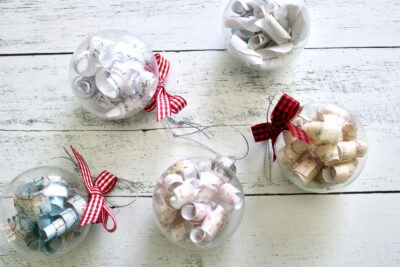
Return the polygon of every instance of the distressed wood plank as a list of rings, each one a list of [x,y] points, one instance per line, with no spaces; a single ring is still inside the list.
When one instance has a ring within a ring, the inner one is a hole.
[[[236,125],[241,124],[249,125],[263,121],[265,117],[267,97],[276,90],[284,90],[303,103],[313,100],[318,101],[329,101],[340,104],[354,111],[363,123],[371,128],[393,129],[399,125],[400,121],[397,115],[400,111],[400,81],[397,77],[400,66],[399,49],[335,49],[331,50],[308,50],[303,53],[293,66],[276,73],[263,73],[249,70],[231,59],[226,52],[204,52],[164,53],[173,63],[166,87],[170,93],[182,95],[190,104],[180,113],[184,116],[206,125],[221,123]],[[109,121],[96,118],[90,114],[81,110],[69,87],[67,73],[70,55],[60,56],[0,57],[0,95],[0,129],[11,130],[117,130],[150,129],[162,126],[155,122],[155,113],[144,112],[132,118],[120,121]]]
[[[247,197],[244,218],[238,230],[223,247],[208,252],[198,252],[182,249],[170,243],[161,233],[153,221],[151,198],[139,198],[133,207],[121,209],[117,217],[119,227],[114,234],[107,233],[100,225],[95,225],[82,245],[71,253],[57,259],[32,260],[22,258],[8,247],[4,240],[0,240],[0,263],[5,266],[128,266],[267,266],[398,266],[400,262],[400,229],[394,225],[400,218],[399,203],[400,205],[400,194],[371,194],[366,195],[304,196],[271,196]],[[128,202],[129,198],[112,198],[112,200],[123,203]]]
[[[0,2],[0,53],[30,53],[71,52],[87,34],[101,30],[117,28],[131,31],[150,44],[153,49],[162,50],[224,49],[224,43],[222,33],[222,15],[227,0],[208,0],[202,1],[188,0],[114,1],[110,2],[105,0],[99,1],[47,1],[39,0],[32,2],[13,1],[7,0]],[[387,0],[376,2],[366,0],[352,1],[307,0],[312,24],[309,47],[355,47],[378,46],[398,46],[400,42],[400,7],[396,1]]]
[[[131,182],[137,189],[139,195],[151,196],[156,182],[164,170],[176,161],[185,158],[200,156],[215,157],[212,153],[205,149],[186,141],[171,138],[165,129],[148,131],[89,131],[57,132],[42,131],[34,132],[0,132],[0,162],[2,162],[2,172],[0,172],[0,192],[12,178],[27,169],[43,165],[54,165],[73,170],[72,162],[59,157],[66,156],[62,146],[74,145],[87,161],[94,176],[106,168],[118,176]],[[398,152],[400,148],[400,137],[397,133],[398,127],[389,129],[368,129],[370,148],[368,162],[360,177],[352,184],[343,190],[348,192],[357,191],[383,191],[400,190],[400,182],[398,178]],[[273,163],[271,179],[264,177],[264,164],[263,160],[266,147],[264,143],[253,143],[249,127],[240,127],[250,141],[250,153],[246,159],[237,162],[238,176],[247,194],[280,193],[297,193],[302,191],[290,183],[282,174],[277,163]],[[192,137],[209,145],[221,153],[227,155],[243,155],[245,148],[244,142],[234,130],[228,127],[217,127],[210,132],[214,137],[213,141],[208,141],[199,135]],[[117,189],[111,193],[115,196],[134,196],[127,183],[120,183]]]

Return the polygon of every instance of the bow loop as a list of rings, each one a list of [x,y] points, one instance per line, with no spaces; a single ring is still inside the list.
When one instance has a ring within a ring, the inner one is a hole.
[[[310,144],[309,137],[305,131],[293,125],[290,121],[294,119],[298,114],[301,110],[300,103],[291,97],[285,94],[283,94],[274,109],[271,114],[271,123],[268,122],[255,125],[251,127],[252,131],[254,137],[256,142],[263,141],[271,139],[273,147],[273,154],[274,160],[276,159],[275,150],[275,144],[278,137],[281,132],[285,130],[289,130],[292,135],[297,138],[306,143]]]
[[[87,164],[81,155],[71,146],[71,148],[78,162],[81,171],[85,186],[89,194],[89,201],[88,205],[79,225],[82,226],[89,224],[97,223],[101,222],[106,230],[110,232],[115,231],[117,227],[116,220],[111,210],[108,206],[104,199],[103,195],[109,193],[114,187],[116,183],[118,178],[112,174],[107,171],[104,171],[93,181]],[[109,229],[107,226],[108,217],[111,217],[114,223],[113,228]]]
[[[149,103],[144,109],[149,112],[155,109],[157,110],[157,121],[161,120],[169,116],[173,113],[176,114],[185,107],[187,103],[183,97],[177,96],[173,96],[167,93],[165,89],[165,80],[168,74],[170,66],[170,62],[158,53],[155,56],[159,70],[159,80],[156,93],[152,98]]]

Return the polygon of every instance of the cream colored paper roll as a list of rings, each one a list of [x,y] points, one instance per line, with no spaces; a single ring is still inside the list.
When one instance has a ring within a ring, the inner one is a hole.
[[[357,163],[357,161],[353,161],[351,162],[343,163],[336,165],[327,167],[323,169],[322,174],[323,180],[327,183],[342,183],[348,180],[353,174],[355,170]]]
[[[317,158],[326,165],[332,165],[339,162],[340,161],[340,157],[338,149],[339,148],[335,145],[328,144],[326,145],[318,146],[312,151],[311,155]]]
[[[180,241],[184,239],[185,235],[185,228],[184,223],[180,223],[176,225],[171,229],[171,235],[172,239],[176,241]]]
[[[357,146],[355,141],[348,141],[344,142],[339,142],[337,148],[338,146],[338,149],[340,160],[342,163],[351,161],[356,158],[356,156]]]
[[[286,146],[279,150],[279,151],[277,156],[279,161],[283,164],[285,165],[290,163],[290,161],[286,155],[285,152]]]
[[[355,124],[348,123],[344,123],[343,127],[342,128],[343,136],[343,140],[348,141],[355,141],[357,138],[357,129]]]
[[[289,162],[293,162],[300,158],[301,154],[295,152],[290,145],[288,145],[286,146],[284,151],[285,155],[289,161]]]
[[[364,142],[359,140],[357,140],[356,145],[356,151],[357,157],[363,157],[366,153],[368,149],[368,145]]]
[[[336,144],[338,141],[341,133],[341,129],[336,125],[333,123],[326,123],[317,121],[313,121],[309,123],[308,123],[303,126],[303,130],[305,130],[311,140],[317,144]]]
[[[283,135],[284,141],[286,145],[290,144],[294,139],[297,139],[289,132],[291,131],[286,130],[284,132],[283,130]]]
[[[294,164],[291,172],[292,172],[293,176],[292,177],[300,183],[298,184],[306,185],[314,179],[318,174],[320,170],[320,166],[317,162],[312,159],[308,157],[304,157],[304,158]]]
[[[297,154],[301,154],[308,150],[308,144],[296,138],[289,144],[291,145],[291,149]]]

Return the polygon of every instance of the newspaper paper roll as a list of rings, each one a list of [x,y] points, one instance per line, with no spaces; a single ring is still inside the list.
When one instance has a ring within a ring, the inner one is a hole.
[[[310,158],[306,157],[295,163],[294,164],[292,168],[293,179],[297,180],[298,184],[306,185],[315,178],[318,174],[320,170],[320,167],[318,163]]]
[[[324,181],[327,183],[342,183],[348,180],[353,174],[356,167],[356,161],[352,161],[352,162],[343,163],[336,165],[324,168],[322,172],[322,176]]]

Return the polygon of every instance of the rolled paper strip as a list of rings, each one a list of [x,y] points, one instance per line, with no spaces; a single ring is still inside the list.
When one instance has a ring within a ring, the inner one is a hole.
[[[90,41],[89,42],[89,50],[91,54],[97,61],[99,63],[107,67],[111,65],[112,61],[112,54],[113,42],[112,42],[108,40],[97,37],[91,37]]]
[[[288,13],[285,6],[279,6],[275,8],[274,8],[272,12],[273,16],[277,21],[285,30],[285,31],[289,33],[290,27],[289,23],[288,22]]]
[[[300,42],[306,39],[307,36],[309,31],[306,26],[307,22],[307,13],[304,7],[299,5],[294,4],[290,4],[286,6],[287,15],[287,19],[290,26],[291,24],[291,34],[293,43],[296,45]]]
[[[9,225],[12,230],[15,234],[18,239],[23,240],[30,234],[35,231],[36,227],[36,225],[35,221],[31,220],[31,219],[20,214],[16,214],[18,215],[13,216],[13,218],[8,220]]]
[[[345,123],[342,128],[343,135],[343,139],[346,141],[355,141],[357,138],[357,128],[355,124],[351,123]]]
[[[344,142],[339,142],[337,147],[338,149],[340,160],[342,163],[351,161],[355,159],[356,157],[357,149],[357,145],[355,141],[348,141]]]
[[[230,17],[225,20],[225,27],[230,28],[241,30],[245,30],[251,32],[258,32],[261,30],[260,29],[256,24],[257,19],[254,17]]]
[[[122,81],[118,84],[127,84],[132,74],[133,70],[129,68],[124,64],[120,62],[115,62],[112,66],[111,70],[110,71],[110,75],[107,79],[111,85],[111,86],[115,86],[115,83],[109,81],[113,79],[120,80]],[[113,88],[117,89],[120,87],[115,87]]]
[[[104,95],[109,97],[112,98],[117,98],[119,94],[122,90],[123,82],[122,78],[110,78],[110,71],[104,68],[100,68],[96,71],[95,78],[95,82],[97,87]]]
[[[182,176],[178,174],[168,174],[163,180],[163,186],[166,191],[172,190],[173,189],[181,184],[183,184],[184,181]]]
[[[201,186],[196,196],[195,200],[197,201],[201,201],[207,203],[209,203],[214,196],[217,192],[212,188],[208,187],[210,186],[202,185],[204,186]]]
[[[317,144],[336,144],[339,140],[340,135],[341,133],[340,129],[341,130],[338,126],[334,124],[315,121],[312,121],[304,125],[302,129],[305,130],[311,141]]]
[[[9,223],[7,222],[2,222],[0,225],[0,230],[2,230],[8,242],[12,242],[16,240],[16,235],[14,231],[12,229]]]
[[[142,109],[142,104],[139,97],[136,95],[128,97],[122,99],[116,106],[106,113],[107,118],[120,118],[124,116],[130,112],[136,109]]]
[[[222,171],[224,168],[230,170],[234,173],[236,173],[235,159],[230,157],[221,156],[217,156],[215,159],[215,164],[214,168],[218,173],[223,174],[226,172]],[[225,176],[224,174],[223,176]]]
[[[76,72],[83,76],[88,77],[92,76],[95,74],[96,70],[96,64],[94,58],[92,58],[90,52],[86,50],[84,50],[73,59],[73,66]]]
[[[297,139],[289,132],[291,131],[286,130],[284,132],[283,130],[283,135],[284,141],[286,145],[290,144],[294,139]]]
[[[357,162],[356,161],[352,161],[352,162],[343,163],[336,165],[324,168],[322,172],[322,176],[324,181],[327,183],[342,183],[348,180],[353,174],[356,167]]]
[[[159,187],[155,189],[154,194],[154,198],[156,201],[158,205],[160,205],[164,202],[164,198],[165,196],[164,191],[162,187]]]
[[[184,239],[185,237],[185,228],[184,223],[180,223],[171,228],[171,235],[172,239],[176,241],[180,241]]]
[[[195,166],[191,161],[187,160],[180,160],[175,164],[173,168],[173,172],[177,173],[182,175],[184,179],[189,180],[193,180],[197,178],[197,171]]]
[[[217,187],[221,185],[226,182],[218,175],[218,174],[212,171],[207,171],[200,173],[200,178],[201,184],[206,186],[213,187]]]
[[[79,195],[76,195],[71,198],[67,200],[67,206],[71,207],[79,217],[78,220],[80,220],[84,215],[87,207],[87,203],[86,200]]]
[[[24,194],[14,194],[13,199],[14,197],[14,206],[18,212],[24,214],[29,217],[35,219],[50,213],[51,209],[51,205],[48,197],[41,192],[29,193],[29,188]]]
[[[339,149],[338,149],[337,145],[332,145],[328,144],[326,145],[322,145],[315,148],[311,153],[312,156],[316,157],[322,162],[326,165],[331,165],[339,163],[341,161]]]
[[[294,118],[291,122],[291,123],[297,127],[302,127],[306,121],[307,120],[305,120],[302,118],[298,116]],[[287,132],[291,135],[289,131],[284,131]]]
[[[46,242],[40,241],[39,244],[39,248],[42,253],[46,255],[50,255],[54,254],[59,251],[63,249],[65,245],[65,239],[62,237],[57,237],[51,240],[52,241]]]
[[[210,160],[203,160],[199,162],[196,163],[198,172],[202,172],[211,170],[212,166],[212,164]]]
[[[215,210],[211,211],[204,220],[201,226],[201,229],[206,233],[209,238],[210,239],[214,238],[214,237],[217,233],[222,223],[224,214],[225,214],[225,211],[222,206],[218,205]]]
[[[250,38],[256,34],[253,32],[248,31],[244,30],[235,30],[235,35],[237,36],[244,41],[248,41],[249,39]]]
[[[286,164],[285,165],[290,163],[290,161],[288,157],[287,157],[285,152],[286,148],[286,146],[279,150],[279,151],[277,156],[280,162],[282,162],[282,164]]]
[[[64,177],[63,177],[59,175],[50,175],[46,177],[48,178],[47,179],[51,182],[55,182],[62,183],[68,186],[68,184]]]
[[[64,221],[66,226],[66,231],[68,231],[70,230],[79,223],[79,220],[78,215],[72,208],[68,208],[61,213],[60,216]]]
[[[292,150],[297,154],[301,154],[308,150],[308,144],[296,138],[295,139],[294,138],[290,144]]]
[[[194,189],[192,185],[188,182],[186,182],[173,189],[174,196],[170,197],[170,202],[171,206],[177,209],[179,209],[184,205],[192,201],[194,197]]]
[[[152,72],[144,71],[139,74],[141,75],[137,75],[133,81],[133,84],[135,89],[138,93],[144,97],[148,97],[149,98],[153,96],[157,88],[158,80],[157,78]],[[142,95],[146,92],[150,93],[148,95],[144,96]],[[154,90],[148,90],[149,88]]]
[[[292,170],[291,169],[293,179],[297,180],[299,184],[306,185],[314,179],[318,174],[321,168],[319,164],[315,161],[312,159],[308,157],[304,157],[293,165]]]
[[[356,149],[357,157],[363,157],[366,153],[368,149],[368,145],[364,142],[359,140],[357,140],[356,144],[357,148]]]
[[[350,115],[347,111],[336,106],[330,105],[329,105],[325,107],[319,106],[317,109],[316,114],[320,121],[325,121],[326,116],[324,115],[333,115],[339,118],[344,119],[350,119],[351,116]]]
[[[49,197],[56,197],[67,198],[68,196],[68,187],[64,183],[58,182],[49,182],[44,189],[44,194]]]
[[[205,232],[205,231],[202,230],[202,228],[198,227],[194,228],[190,231],[190,239],[194,244],[198,245],[202,245],[207,242],[209,241],[209,240]]]
[[[255,24],[257,26],[265,33],[276,43],[280,45],[287,42],[291,39],[291,37],[288,33],[270,13],[264,12],[265,17],[256,21]]]
[[[259,33],[249,38],[248,43],[249,48],[254,50],[262,48],[266,46],[269,41],[271,41],[271,39],[263,33]]]
[[[39,217],[36,221],[37,224],[40,229],[43,229],[52,223],[52,219],[50,215],[44,215],[46,216]]]
[[[287,147],[286,145],[284,152],[286,156],[286,157],[289,161],[290,162],[294,162],[298,160],[302,155],[301,153],[296,153],[289,144]]]
[[[238,0],[234,2],[232,6],[232,11],[242,16],[246,15],[252,9],[248,4],[247,6],[247,1],[242,0]]]
[[[65,222],[62,218],[59,218],[43,229],[43,232],[45,239],[46,242],[52,240],[53,238],[61,236],[62,234],[66,233],[67,229]]]
[[[64,208],[64,203],[66,198],[64,197],[50,197],[50,201],[51,207],[50,215],[53,216],[59,215],[63,210]]]
[[[196,203],[186,204],[186,205],[182,207],[181,212],[183,219],[191,221],[200,221],[204,219],[207,215],[209,211],[209,206],[202,203],[198,203],[194,202]]]
[[[39,235],[35,233],[30,233],[24,240],[26,245],[28,248],[28,249],[32,251],[36,251],[39,247],[39,243],[44,241],[39,239]]]
[[[84,98],[90,98],[97,92],[95,82],[93,78],[94,77],[79,77],[79,76],[74,80],[73,85],[74,90],[78,95],[79,97]]]
[[[165,224],[169,224],[173,222],[176,216],[177,212],[177,210],[168,206],[165,202],[161,205],[157,205],[157,213],[160,223]]]
[[[236,208],[236,209],[240,208],[242,202],[240,196],[237,194],[240,194],[240,190],[237,189],[237,188],[230,184],[226,183],[227,184],[223,184],[219,189],[219,190],[224,201],[225,201],[230,205]]]

